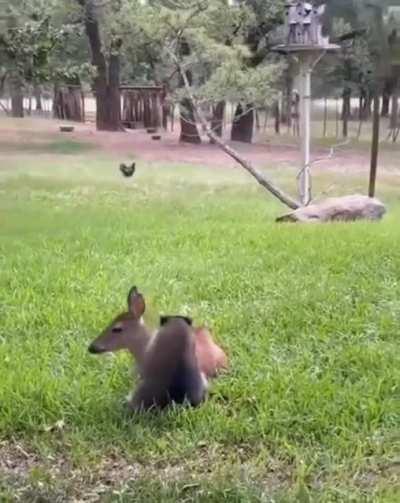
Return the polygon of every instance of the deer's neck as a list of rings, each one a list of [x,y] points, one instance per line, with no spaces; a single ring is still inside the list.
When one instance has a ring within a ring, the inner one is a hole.
[[[127,348],[132,355],[139,367],[142,365],[147,347],[151,339],[151,334],[147,328],[142,324],[141,324],[138,332],[135,337],[132,337],[129,342]]]

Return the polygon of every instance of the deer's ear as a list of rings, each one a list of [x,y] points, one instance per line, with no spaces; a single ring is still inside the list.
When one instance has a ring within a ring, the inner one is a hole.
[[[138,290],[136,286],[131,288],[128,294],[128,298],[127,299],[129,312],[133,314],[136,319],[140,319],[145,311],[145,301],[143,296]]]

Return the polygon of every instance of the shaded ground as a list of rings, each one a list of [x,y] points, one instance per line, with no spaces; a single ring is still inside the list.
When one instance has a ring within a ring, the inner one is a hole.
[[[266,502],[294,503],[300,501],[340,501],[340,492],[324,495],[320,492],[326,483],[340,486],[343,481],[322,473],[307,478],[307,485],[297,478],[295,467],[272,459],[266,460],[264,468],[259,469],[256,476],[251,465],[244,458],[241,469],[229,465],[230,475],[217,470],[217,466],[223,466],[224,450],[220,449],[210,456],[205,445],[200,448],[197,459],[170,463],[166,461],[141,463],[124,459],[118,452],[109,453],[96,461],[78,465],[61,453],[42,456],[29,451],[20,443],[0,442],[0,502],[39,501],[43,503],[68,502],[81,502],[92,503],[104,501],[150,502],[156,501],[219,502]],[[390,461],[363,471],[359,471],[346,482],[357,495],[352,501],[379,502],[396,502],[399,488],[400,462]],[[383,484],[392,489],[387,492],[381,490]],[[248,468],[248,473],[243,484],[243,476]],[[242,449],[238,447],[238,454],[240,458]]]
[[[137,157],[146,161],[159,162],[176,162],[209,166],[228,167],[238,165],[216,146],[210,144],[206,137],[201,145],[184,144],[179,142],[177,133],[163,133],[161,141],[154,141],[144,130],[128,131],[124,134],[114,134],[93,131],[93,127],[82,126],[77,129],[76,137],[82,139],[93,142],[105,151],[127,156],[133,153]],[[281,167],[297,165],[301,162],[299,148],[292,138],[283,138],[278,143],[276,138],[272,138],[264,143],[245,144],[238,142],[229,142],[238,152],[247,158],[256,166],[261,167],[268,166]],[[342,171],[346,169],[363,171],[368,163],[368,152],[360,153],[338,151],[333,159],[324,161],[324,169],[333,169]],[[329,156],[329,149],[319,147],[313,150],[314,159]]]
[[[1,144],[8,144],[13,151],[18,143],[23,153],[27,129],[34,129],[29,138],[34,142],[45,144],[50,138],[63,140],[67,138],[87,142],[113,156],[120,156],[121,160],[133,158],[151,162],[194,164],[212,167],[227,167],[238,165],[217,147],[209,143],[206,137],[201,145],[180,144],[178,132],[162,132],[162,139],[155,142],[145,130],[128,130],[124,133],[97,132],[93,124],[75,124],[75,132],[70,134],[59,133],[58,128],[60,123],[52,120],[25,119],[18,124],[19,128],[10,120],[1,121]],[[286,167],[297,167],[300,163],[300,150],[296,139],[286,135],[277,136],[260,133],[256,143],[250,145],[237,142],[229,142],[237,151],[251,161],[255,166],[282,169]],[[321,160],[312,166],[315,171],[358,174],[369,172],[369,143],[361,142],[356,144],[342,145],[335,149],[334,155],[330,159],[330,147],[337,140],[315,140],[312,152],[312,160]],[[394,174],[398,169],[398,160],[400,156],[400,145],[385,144],[381,146],[380,172]]]

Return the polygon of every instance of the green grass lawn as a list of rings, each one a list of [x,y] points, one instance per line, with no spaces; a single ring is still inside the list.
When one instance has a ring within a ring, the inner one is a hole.
[[[400,312],[400,210],[398,186],[388,181],[378,187],[390,210],[382,224],[335,224],[323,226],[278,226],[273,220],[283,209],[240,171],[138,163],[137,176],[127,181],[117,172],[118,160],[75,145],[33,153],[8,150],[0,158],[0,453],[17,467],[0,473],[0,501],[70,501],[79,496],[100,497],[102,501],[301,502],[396,502],[400,496],[400,363],[399,340]],[[87,345],[125,304],[127,290],[136,283],[148,298],[148,322],[154,326],[160,313],[181,312],[209,325],[230,356],[231,372],[213,383],[209,401],[197,410],[176,409],[159,415],[128,416],[123,400],[134,385],[129,357],[125,354],[97,357],[88,354]],[[342,179],[342,192],[366,181]],[[277,178],[289,183],[282,172]]]

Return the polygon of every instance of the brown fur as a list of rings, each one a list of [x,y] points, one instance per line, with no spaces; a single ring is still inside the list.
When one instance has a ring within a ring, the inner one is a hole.
[[[213,340],[211,332],[205,327],[195,327],[196,352],[196,356],[199,363],[200,370],[209,378],[216,377],[222,370],[226,370],[228,367],[228,360],[224,351]]]

